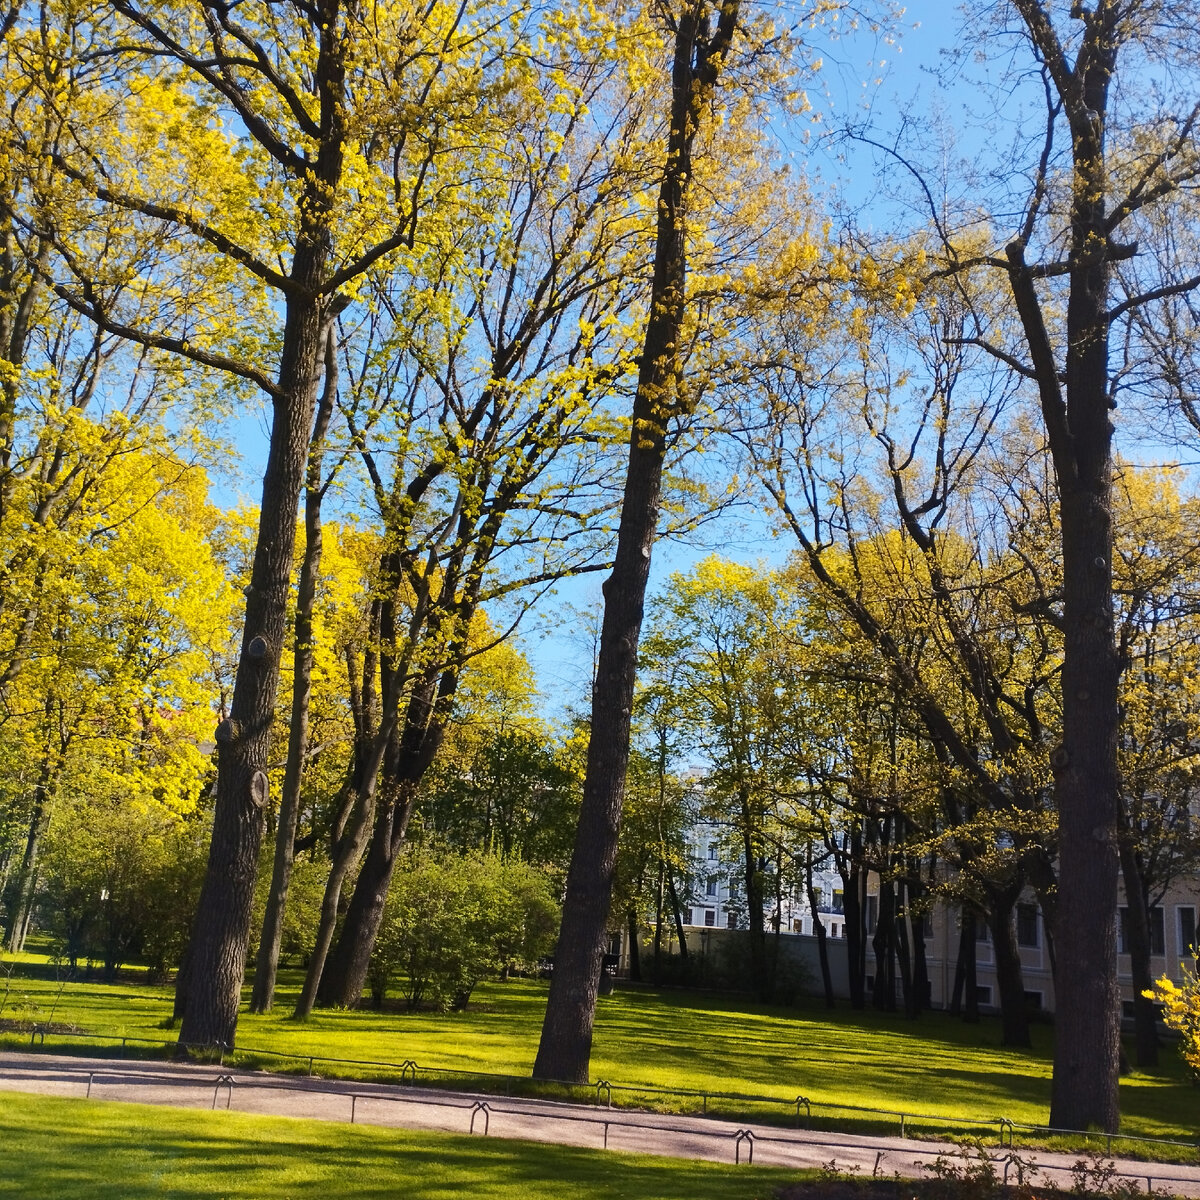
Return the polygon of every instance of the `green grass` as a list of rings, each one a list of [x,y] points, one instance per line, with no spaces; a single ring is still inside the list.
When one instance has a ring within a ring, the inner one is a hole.
[[[782,1185],[799,1177],[796,1171],[684,1161],[498,1139],[412,1132],[281,1118],[0,1094],[0,1196],[51,1196],[59,1200],[215,1200],[290,1200],[335,1196],[342,1200],[461,1200],[558,1200],[569,1195],[608,1200],[627,1197],[656,1200],[766,1200]]]
[[[999,1046],[999,1025],[987,1021],[975,1027],[932,1013],[913,1023],[898,1015],[765,1007],[737,997],[621,989],[599,1001],[591,1077],[624,1086],[777,1097],[776,1107],[709,1096],[707,1111],[785,1121],[798,1094],[810,1098],[817,1122],[857,1120],[860,1128],[897,1132],[900,1120],[833,1108],[904,1111],[910,1133],[972,1132],[967,1117],[1038,1125],[1048,1113],[1052,1028],[1036,1025],[1032,1050],[1010,1050]],[[529,1077],[545,1004],[545,985],[530,980],[481,985],[467,1013],[448,1014],[360,1011],[320,1011],[305,1023],[289,1019],[300,976],[284,972],[275,1013],[256,1017],[244,1011],[239,1021],[237,1062],[281,1069],[308,1069],[308,1057],[416,1063],[471,1075],[500,1074]],[[123,983],[70,983],[58,998],[54,1021],[120,1036],[169,1040],[170,989]],[[1159,1072],[1128,1075],[1121,1083],[1123,1131],[1127,1135],[1192,1140],[1196,1096],[1173,1049],[1165,1046]],[[46,1020],[59,989],[51,978],[14,978],[3,1016]],[[650,1104],[665,1109],[696,1110],[696,1099],[613,1091],[614,1103]],[[318,1062],[314,1072],[368,1078],[398,1073]],[[421,1072],[421,1079],[466,1084],[484,1082]],[[0,1044],[27,1047],[29,1038],[9,1033]],[[49,1037],[46,1048],[66,1049],[69,1039]],[[934,1118],[924,1128],[910,1114]],[[1113,1151],[1129,1152],[1133,1147],[1116,1142]]]

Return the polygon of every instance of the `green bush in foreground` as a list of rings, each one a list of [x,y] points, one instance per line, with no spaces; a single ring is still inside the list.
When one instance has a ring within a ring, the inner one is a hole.
[[[593,1200],[767,1200],[798,1172],[666,1159],[497,1139],[341,1125],[311,1121],[0,1093],[0,1196],[53,1197],[57,1200],[274,1200],[335,1196],[340,1200],[462,1200],[559,1200],[566,1195]]]

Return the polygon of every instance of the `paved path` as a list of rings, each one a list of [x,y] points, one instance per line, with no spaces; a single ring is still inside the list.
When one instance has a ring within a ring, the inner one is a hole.
[[[30,1053],[0,1053],[0,1089],[51,1095],[236,1111],[531,1140],[687,1158],[790,1167],[823,1167],[866,1175],[920,1177],[939,1154],[959,1155],[955,1145],[898,1138],[792,1130],[762,1125],[456,1091],[230,1070],[212,1066],[88,1058]],[[1116,1172],[1137,1187],[1200,1198],[1200,1168],[1116,1159]],[[1077,1155],[1017,1150],[1023,1162],[1035,1160],[1042,1179],[1069,1188]],[[1010,1152],[996,1150],[997,1172],[1015,1179]]]

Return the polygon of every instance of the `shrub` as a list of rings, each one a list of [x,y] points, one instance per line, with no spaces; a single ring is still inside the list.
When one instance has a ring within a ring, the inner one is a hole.
[[[393,884],[368,975],[374,1004],[380,1005],[393,978],[401,976],[400,990],[410,1010],[425,1004],[444,1009],[465,1007],[478,980],[489,974],[506,974],[512,969],[529,966],[552,948],[559,915],[546,875],[525,863],[492,855],[470,855],[416,849],[407,856]]]
[[[1158,980],[1154,989],[1145,993],[1147,997],[1157,1000],[1163,1007],[1163,1019],[1167,1026],[1181,1035],[1181,1053],[1194,1075],[1200,1078],[1200,979],[1195,971],[1184,967],[1182,983],[1178,985],[1165,976]]]

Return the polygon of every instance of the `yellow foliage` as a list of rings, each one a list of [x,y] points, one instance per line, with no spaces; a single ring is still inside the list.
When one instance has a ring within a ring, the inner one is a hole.
[[[1184,966],[1182,970],[1182,981],[1177,985],[1165,975],[1156,982],[1154,989],[1144,992],[1145,996],[1160,1003],[1164,1009],[1162,1015],[1167,1027],[1180,1034],[1182,1039],[1180,1049],[1187,1064],[1195,1074],[1200,1075],[1200,981],[1195,970]]]

